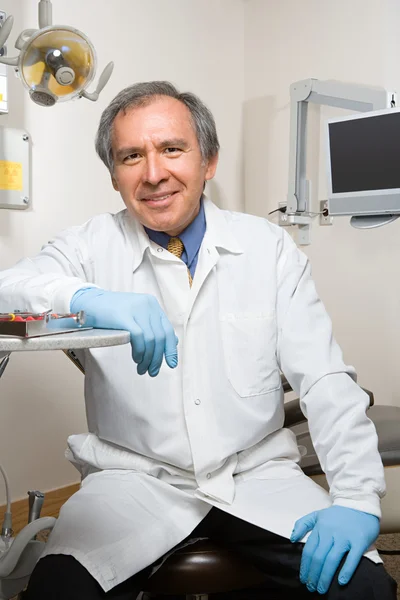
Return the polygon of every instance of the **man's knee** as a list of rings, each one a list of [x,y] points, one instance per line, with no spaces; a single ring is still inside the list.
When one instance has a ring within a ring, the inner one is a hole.
[[[327,600],[396,600],[397,596],[397,585],[395,581],[387,572],[382,564],[376,564],[364,557],[361,561],[348,585],[344,586],[339,585],[337,576],[334,578],[327,596]]]

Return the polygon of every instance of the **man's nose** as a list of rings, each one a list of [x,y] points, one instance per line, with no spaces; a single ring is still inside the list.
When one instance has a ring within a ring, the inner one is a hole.
[[[159,184],[163,180],[168,179],[168,171],[165,167],[163,163],[163,157],[155,154],[147,156],[143,173],[143,181],[150,184],[154,186]]]

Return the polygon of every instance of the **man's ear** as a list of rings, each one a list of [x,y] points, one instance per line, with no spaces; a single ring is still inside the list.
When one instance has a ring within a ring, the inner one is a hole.
[[[113,187],[115,191],[119,192],[119,187],[115,178],[112,174],[111,176],[111,179]]]
[[[218,153],[212,157],[208,160],[208,164],[205,175],[205,180],[207,181],[213,178],[216,172],[218,161],[219,156]]]

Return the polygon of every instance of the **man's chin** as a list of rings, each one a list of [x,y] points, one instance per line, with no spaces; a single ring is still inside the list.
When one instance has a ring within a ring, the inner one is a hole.
[[[142,225],[154,231],[169,233],[169,235],[174,235],[168,232],[172,231],[179,231],[179,232],[183,230],[183,228],[180,228],[178,223],[172,219],[149,219],[144,218],[140,219]]]

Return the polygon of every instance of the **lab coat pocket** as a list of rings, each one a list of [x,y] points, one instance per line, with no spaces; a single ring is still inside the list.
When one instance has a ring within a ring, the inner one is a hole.
[[[276,390],[280,387],[280,375],[276,358],[276,322],[274,314],[266,314],[243,313],[239,314],[225,314],[220,317],[221,329],[227,377],[237,394],[242,397],[248,397],[261,395]]]

